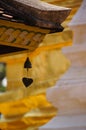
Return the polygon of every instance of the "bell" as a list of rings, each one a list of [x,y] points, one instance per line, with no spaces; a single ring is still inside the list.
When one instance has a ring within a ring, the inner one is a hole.
[[[28,57],[27,58],[24,64],[24,68],[32,68],[32,65]]]

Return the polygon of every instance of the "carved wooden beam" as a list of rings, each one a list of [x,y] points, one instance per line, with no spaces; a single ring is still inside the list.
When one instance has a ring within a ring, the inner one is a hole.
[[[46,34],[47,34],[51,31],[50,30],[37,27],[33,26],[31,26],[19,23],[7,21],[8,20],[0,20],[0,55],[5,54],[7,54],[15,52],[22,52],[26,50],[30,51],[29,52],[33,51],[37,48],[44,38]]]
[[[61,25],[62,22],[66,19],[69,14],[71,9],[57,6],[43,2],[42,2],[39,0],[0,0],[0,39],[0,55],[5,54],[7,54],[15,52],[19,52],[28,50],[29,52],[33,51],[37,48],[44,38],[45,35],[49,33],[59,32],[63,31],[63,27]]]
[[[17,21],[22,22],[29,25],[33,26],[37,26],[43,28],[47,28],[51,30],[55,30],[55,31],[59,32],[63,30],[63,27],[61,25],[62,22],[66,19],[70,12],[70,9],[68,8],[61,7],[50,4],[43,2],[42,2],[39,0],[34,0],[36,1],[32,0],[0,0],[0,5],[3,9],[4,7],[5,14],[12,15],[14,17],[10,18],[7,19],[10,19],[12,22],[15,18],[16,20]],[[4,15],[4,17],[5,16],[7,15]],[[3,16],[3,14],[1,15]]]

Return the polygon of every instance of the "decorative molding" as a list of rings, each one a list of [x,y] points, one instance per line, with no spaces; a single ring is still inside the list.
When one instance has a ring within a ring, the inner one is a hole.
[[[28,52],[30,52],[36,49],[42,41],[44,37],[48,32],[49,34],[49,30],[45,29],[42,29],[38,27],[28,26],[23,24],[11,22],[10,21],[0,20],[0,48],[2,48],[3,50],[3,51],[0,49],[1,50],[0,53],[1,54],[7,53],[9,52],[13,52],[11,46],[12,47],[16,47],[14,52],[17,51],[16,48],[19,48],[18,52],[19,50],[19,52],[22,51],[28,50]],[[3,48],[1,47],[3,46]],[[10,47],[11,49],[9,49]]]

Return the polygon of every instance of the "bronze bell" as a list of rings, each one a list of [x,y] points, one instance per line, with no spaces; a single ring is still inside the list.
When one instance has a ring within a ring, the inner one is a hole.
[[[29,59],[29,58],[28,56],[24,64],[24,68],[29,69],[27,68],[32,68],[32,65]]]

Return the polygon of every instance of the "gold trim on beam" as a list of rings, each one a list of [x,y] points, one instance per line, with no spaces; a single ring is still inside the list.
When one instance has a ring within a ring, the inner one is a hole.
[[[15,47],[26,49],[30,52],[35,50],[39,45],[42,41],[44,37],[48,32],[49,34],[49,30],[45,29],[43,29],[36,27],[28,26],[23,24],[11,22],[2,20],[0,20],[0,45],[5,45],[5,49],[7,45],[8,46]],[[21,49],[20,51],[22,51]]]

